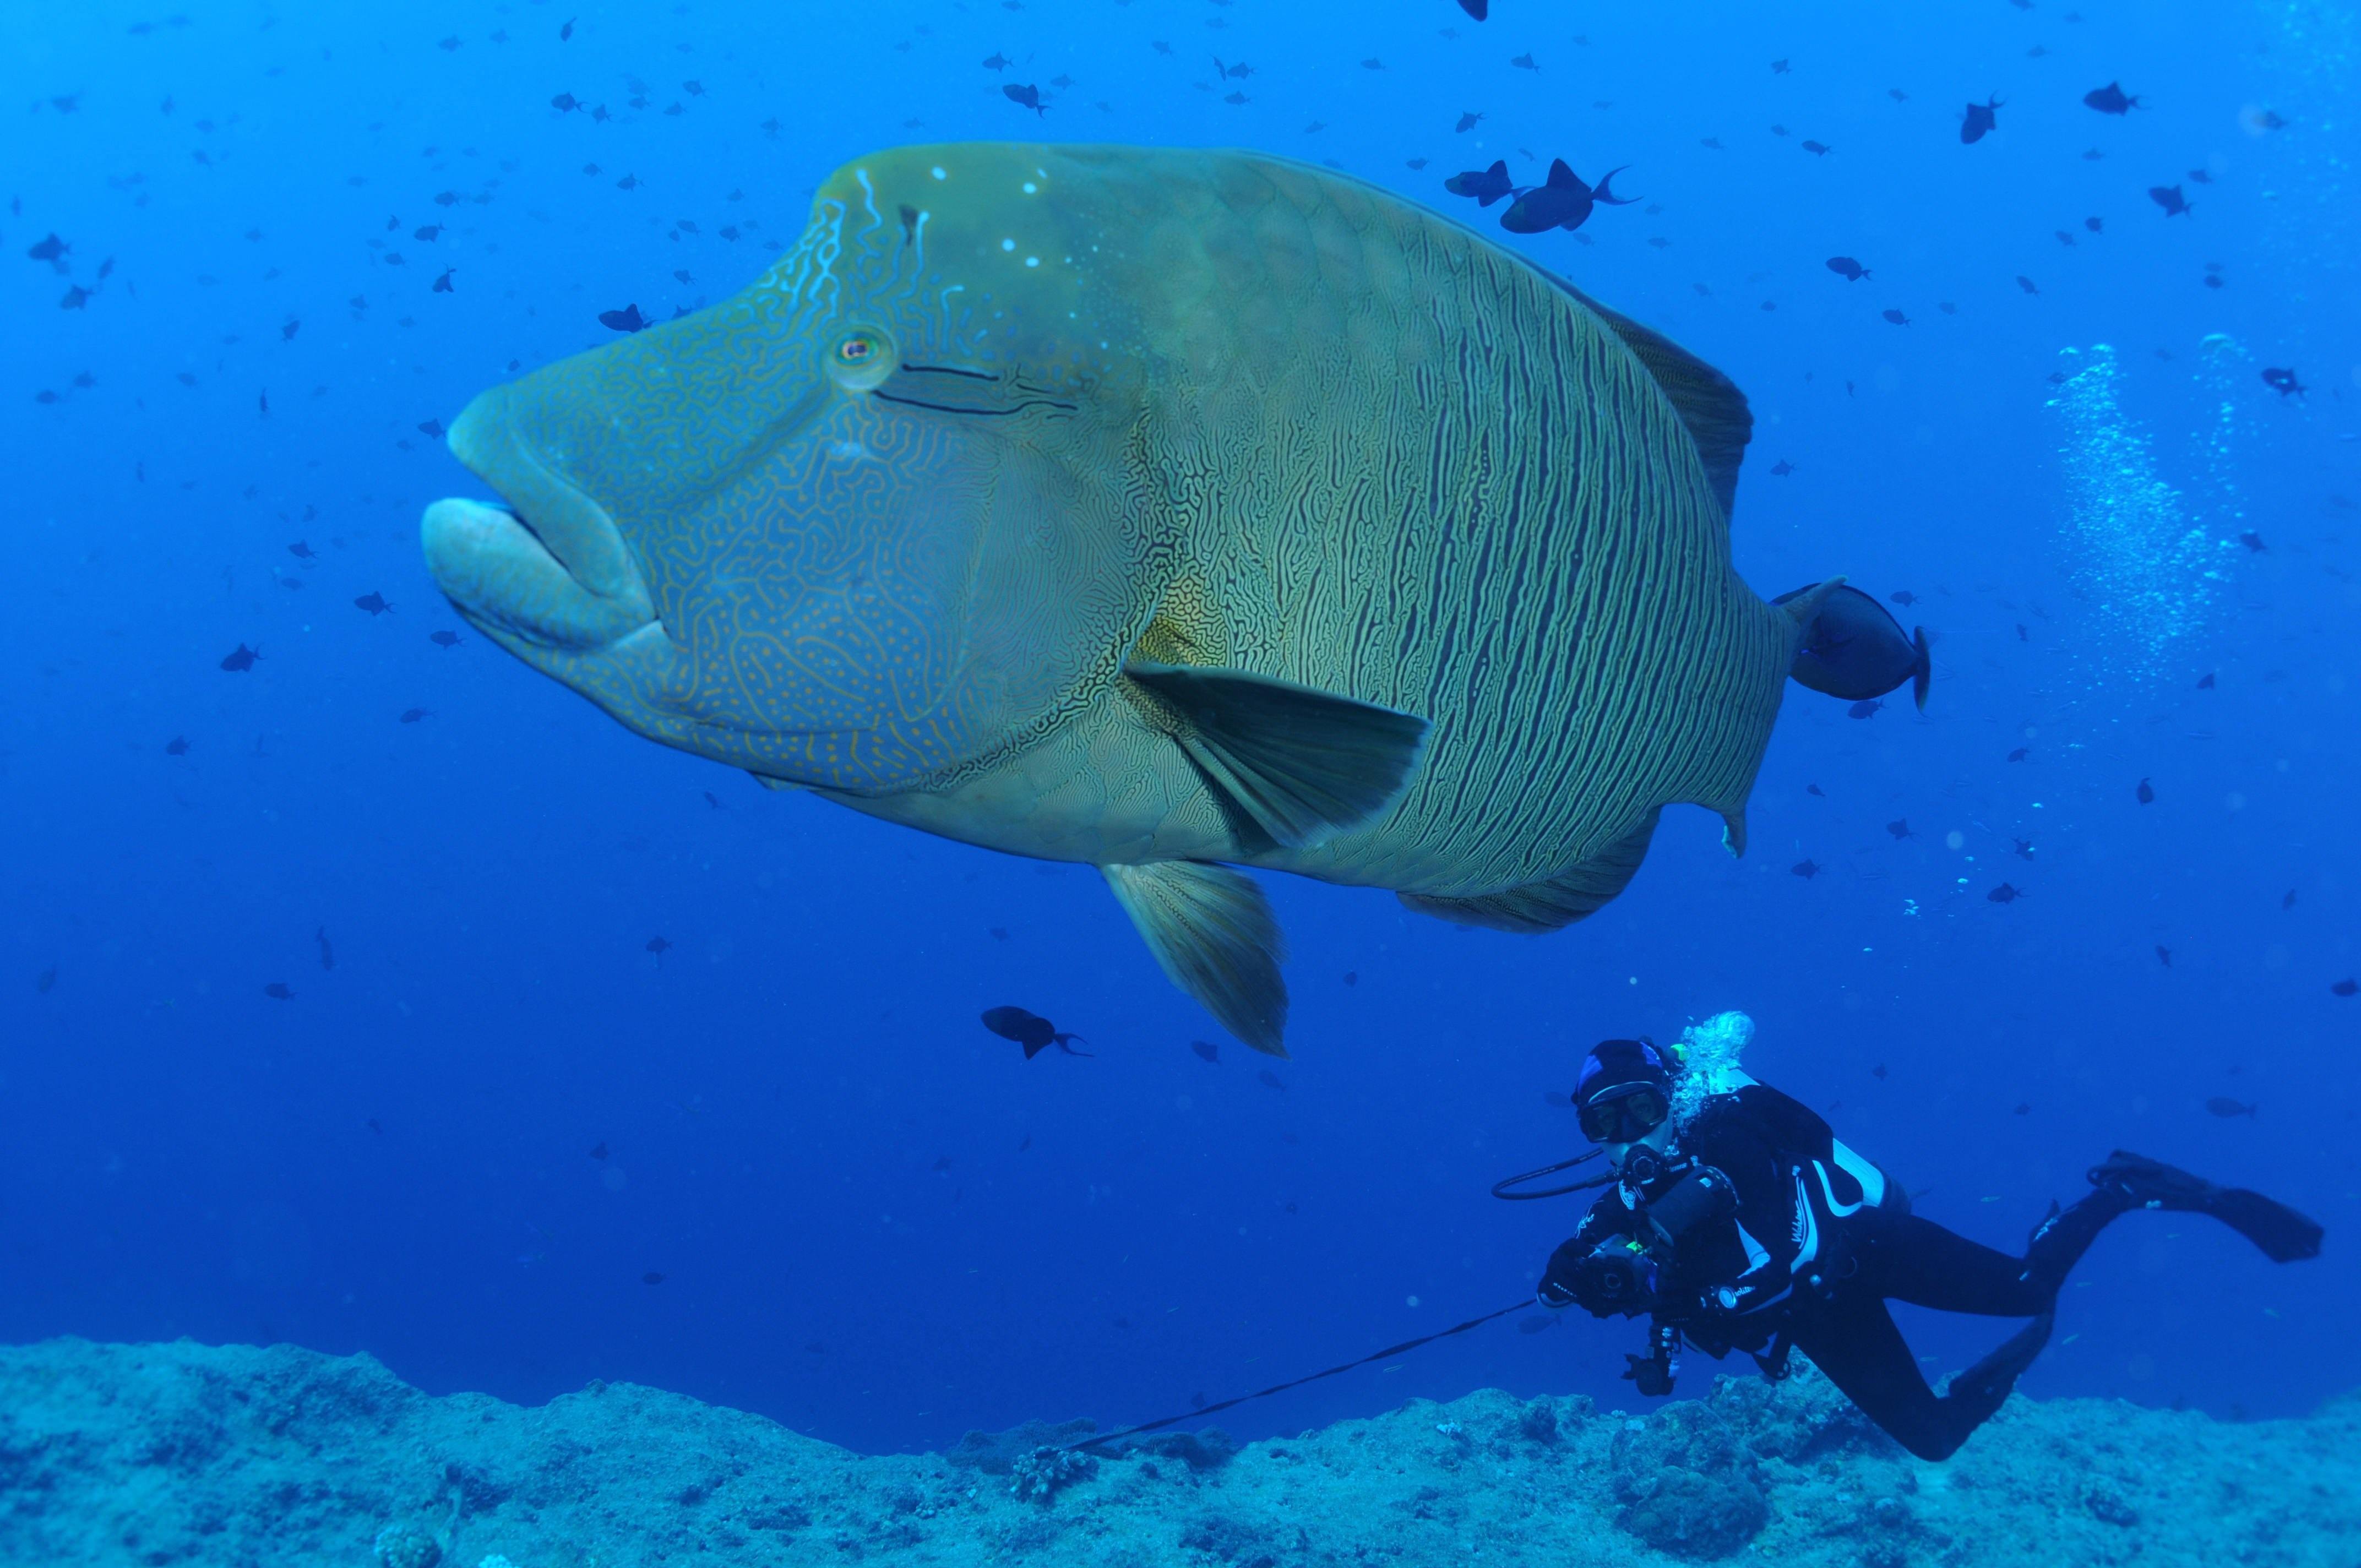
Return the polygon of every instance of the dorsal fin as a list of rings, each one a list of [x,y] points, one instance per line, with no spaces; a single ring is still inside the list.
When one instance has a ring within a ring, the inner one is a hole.
[[[1730,378],[1665,336],[1603,305],[1564,279],[1543,271],[1552,281],[1593,311],[1613,329],[1666,394],[1694,442],[1726,517],[1732,511],[1740,467],[1751,435],[1752,419],[1743,394]]]
[[[1563,159],[1554,159],[1547,176],[1546,183],[1548,187],[1564,189],[1580,184],[1578,178]]]

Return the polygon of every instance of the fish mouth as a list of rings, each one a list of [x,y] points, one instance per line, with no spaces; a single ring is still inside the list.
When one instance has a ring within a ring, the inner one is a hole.
[[[607,648],[657,622],[650,594],[620,532],[604,508],[539,459],[506,416],[503,388],[477,398],[453,424],[446,439],[455,456],[501,494],[504,504],[453,498],[430,504],[422,521],[422,543],[428,565],[442,590],[467,617],[489,632],[539,650],[578,653]]]

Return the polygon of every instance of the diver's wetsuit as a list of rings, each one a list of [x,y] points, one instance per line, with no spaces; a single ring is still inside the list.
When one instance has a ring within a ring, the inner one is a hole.
[[[2048,1317],[2065,1275],[2104,1225],[2140,1201],[2120,1186],[2103,1186],[2042,1224],[2023,1258],[2011,1257],[1911,1214],[1902,1189],[1836,1141],[1827,1122],[1788,1095],[1752,1084],[1708,1102],[1682,1131],[1662,1178],[1639,1190],[1624,1181],[1595,1201],[1577,1234],[1554,1255],[1540,1296],[1554,1307],[1576,1301],[1576,1266],[1604,1241],[1637,1237],[1653,1269],[1653,1291],[1637,1306],[1716,1359],[1737,1348],[1752,1353],[1776,1376],[1789,1345],[1801,1350],[1861,1409],[1912,1453],[1931,1460],[1948,1457],[1999,1405],[2048,1336]],[[1889,1299],[1949,1311],[2041,1320],[1937,1398],[1884,1306]],[[1646,1212],[1693,1162],[1723,1172],[1736,1203],[1669,1239],[1652,1233]]]

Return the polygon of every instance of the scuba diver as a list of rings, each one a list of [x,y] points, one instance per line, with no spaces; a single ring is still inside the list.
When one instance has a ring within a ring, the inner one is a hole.
[[[1743,1349],[1774,1379],[1784,1376],[1790,1349],[1802,1350],[1861,1411],[1919,1458],[1945,1460],[1993,1412],[2049,1339],[2057,1295],[2069,1271],[2109,1222],[2136,1208],[2199,1212],[2223,1220],[2279,1263],[2317,1256],[2323,1230],[2311,1220],[2251,1190],[2220,1187],[2142,1156],[2118,1151],[2087,1175],[2093,1190],[2040,1223],[2021,1258],[2003,1255],[1911,1213],[1903,1188],[1834,1137],[1828,1123],[1804,1104],[1731,1070],[1717,1078],[1730,1092],[1681,1093],[1684,1053],[1641,1040],[1605,1040],[1585,1057],[1572,1099],[1585,1135],[1604,1154],[1614,1174],[1575,1186],[1610,1185],[1551,1258],[1537,1294],[1543,1305],[1653,1319],[1649,1354],[1630,1356],[1625,1376],[1652,1397],[1670,1393],[1684,1342],[1715,1358]],[[1950,1311],[2033,1320],[1937,1397],[1888,1313],[1888,1299]],[[1503,1191],[1537,1172],[1495,1188],[1504,1197],[1546,1197],[1560,1192]]]

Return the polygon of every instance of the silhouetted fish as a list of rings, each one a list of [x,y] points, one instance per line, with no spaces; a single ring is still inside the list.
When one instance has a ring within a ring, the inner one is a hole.
[[[2139,782],[2136,793],[2138,803],[2144,805],[2151,804],[2157,799],[2156,794],[2148,778],[2143,777]]]
[[[1217,1063],[1219,1059],[1219,1048],[1215,1043],[1200,1039],[1191,1040],[1191,1047],[1193,1053],[1208,1063]]]
[[[1773,465],[1770,473],[1774,477],[1785,477],[1795,473],[1795,466],[1788,460],[1782,458]]]
[[[1806,859],[1796,863],[1790,868],[1793,875],[1807,880],[1814,879],[1821,869],[1814,861]]]
[[[1877,699],[1862,699],[1852,703],[1848,709],[1848,717],[1856,719],[1867,719],[1883,707],[1883,704]]]
[[[1888,601],[1907,608],[1916,602],[1916,596],[1909,589],[1893,591],[1888,596]]]
[[[2005,761],[2012,763],[2023,762],[2029,756],[2030,749],[2026,747],[2020,747],[2013,750],[2007,754]]]
[[[2034,840],[2012,838],[2014,851],[2018,857],[2030,861],[2034,859],[2036,851]]]
[[[53,232],[28,247],[26,254],[29,259],[55,263],[71,251],[71,246]]]
[[[323,926],[315,928],[315,939],[318,945],[320,964],[324,970],[333,970],[335,967],[335,959],[334,949]]]
[[[634,302],[620,310],[610,310],[599,313],[598,319],[602,325],[620,333],[638,333],[650,325]]]
[[[275,1000],[285,1001],[293,999],[295,993],[287,983],[280,981],[269,982],[262,990],[266,996]]]
[[[996,51],[992,55],[986,58],[981,63],[983,68],[995,71],[1002,71],[1014,62],[1006,57]]]
[[[2194,210],[2185,201],[2181,186],[2177,185],[2151,187],[2148,192],[2149,198],[2162,209],[2166,216],[2185,214]]]
[[[1257,1073],[1257,1081],[1267,1087],[1275,1090],[1283,1091],[1288,1087],[1271,1069],[1264,1069]]]
[[[1462,112],[1455,126],[1455,133],[1464,133],[1473,128],[1478,123],[1486,117],[1482,112]]]
[[[1002,90],[1005,96],[1015,104],[1032,110],[1038,115],[1046,114],[1046,104],[1040,97],[1037,87],[1031,84],[1005,84]]]
[[[392,610],[394,607],[376,590],[356,598],[353,601],[355,607],[374,617]]]
[[[1974,144],[1996,128],[1996,109],[2002,105],[1994,95],[1982,104],[1971,103],[1966,106],[1959,137],[1963,144]]]
[[[2225,1119],[2243,1115],[2252,1118],[2257,1116],[2259,1106],[2223,1096],[2215,1096],[2208,1099],[2205,1103],[2206,1109],[2213,1115]]]
[[[1512,68],[1521,69],[1538,72],[1540,68],[1531,51],[1512,58],[1509,62]]]
[[[1069,1042],[1082,1039],[1079,1035],[1058,1031],[1049,1020],[1020,1007],[1004,1005],[989,1009],[981,1014],[981,1021],[989,1031],[1021,1045],[1027,1061],[1053,1045],[1068,1055],[1087,1056],[1093,1054],[1074,1050]]]
[[[1931,681],[1931,654],[1923,627],[1905,636],[1893,615],[1867,593],[1841,584],[1824,598],[1790,674],[1798,683],[1825,695],[1855,701],[1854,718],[1866,718],[1875,707],[1861,711],[1867,700],[1891,693],[1906,681],[1912,684],[1915,704],[1923,711]],[[1783,605],[1817,587],[1817,583],[1780,596],[1772,602]]]
[[[1561,159],[1553,159],[1544,185],[1522,190],[1500,217],[1500,227],[1511,233],[1536,234],[1556,229],[1571,231],[1580,228],[1598,204],[1627,204],[1639,199],[1614,196],[1609,187],[1613,173],[1624,171],[1619,168],[1603,176],[1595,188],[1586,183]]]
[[[190,742],[183,737],[176,736],[169,741],[164,749],[169,756],[181,756],[186,754],[190,749]]]
[[[2172,967],[2171,950],[2164,945],[2158,944],[2154,946],[2154,950],[2162,967],[2169,968]]]
[[[251,670],[259,655],[258,649],[249,648],[241,641],[234,651],[220,661],[219,668],[231,673],[244,673]]]
[[[2332,993],[2337,996],[2349,998],[2361,992],[2361,981],[2348,978],[2333,983],[2330,988]]]
[[[2004,882],[1986,894],[1988,901],[2004,905],[2012,903],[2024,895],[2024,892]]]
[[[447,649],[460,645],[463,640],[454,631],[447,630],[439,630],[430,634],[430,641],[441,647]]]
[[[1898,309],[1886,309],[1881,313],[1883,319],[1894,325],[1905,326],[1910,324],[1909,319],[1905,313]]]
[[[412,707],[403,711],[399,717],[399,721],[405,724],[415,724],[430,715],[431,711],[423,707]]]
[[[550,105],[561,113],[569,113],[574,112],[582,106],[579,100],[568,92],[562,92],[551,97]]]
[[[2296,372],[2290,367],[2267,367],[2260,372],[2261,378],[2284,397],[2290,395],[2303,396],[2307,390],[2298,378]]]
[[[1857,281],[1868,279],[1872,276],[1871,270],[1850,257],[1839,256],[1828,258],[1826,265],[1828,269],[1843,277],[1849,281]]]
[[[1444,182],[1445,190],[1452,194],[1477,199],[1480,206],[1488,208],[1495,202],[1517,193],[1504,160],[1495,160],[1488,169],[1480,170],[1466,170],[1447,178]]]
[[[287,553],[302,560],[312,561],[319,558],[316,553],[309,546],[307,542],[299,540],[286,547]]]
[[[2130,109],[2140,105],[2140,98],[2124,93],[2119,82],[2112,82],[2105,86],[2092,90],[2085,94],[2082,100],[2087,106],[2098,112],[2119,115],[2126,115]]]
[[[1905,817],[1896,819],[1886,824],[1887,831],[1897,840],[1914,836]]]
[[[660,964],[664,954],[675,946],[667,938],[659,934],[651,938],[644,945],[644,950],[653,955]]]
[[[2023,292],[2029,294],[2038,294],[2040,291],[2034,281],[2025,275],[2017,275],[2015,280]]]

